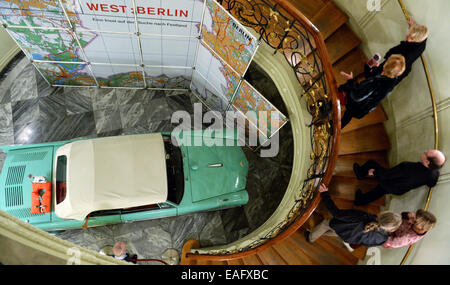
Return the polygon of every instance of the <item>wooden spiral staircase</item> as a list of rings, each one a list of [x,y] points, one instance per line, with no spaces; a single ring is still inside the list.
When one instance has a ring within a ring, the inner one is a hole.
[[[333,177],[329,186],[330,193],[337,206],[342,209],[359,209],[374,214],[380,213],[380,206],[384,205],[384,197],[368,205],[358,207],[353,204],[355,191],[359,188],[364,192],[374,187],[376,183],[372,179],[357,180],[353,172],[353,162],[362,163],[371,158],[384,166],[388,167],[387,151],[390,147],[389,139],[385,131],[383,123],[387,118],[384,109],[380,106],[361,120],[354,119],[342,131],[339,155]],[[358,260],[364,258],[367,248],[360,247],[351,252],[345,247],[340,239],[336,237],[321,237],[313,244],[306,242],[304,233],[331,215],[321,202],[311,216],[301,228],[280,242],[255,254],[244,256],[238,259],[216,261],[205,259],[189,259],[183,258],[190,249],[199,247],[199,243],[193,239],[185,243],[182,254],[182,264],[189,265],[348,265],[356,265]],[[361,41],[346,24],[348,17],[332,0],[289,0],[322,32],[338,85],[344,83],[345,79],[339,75],[340,71],[353,72],[356,78],[363,79],[363,68],[367,58],[358,47]]]

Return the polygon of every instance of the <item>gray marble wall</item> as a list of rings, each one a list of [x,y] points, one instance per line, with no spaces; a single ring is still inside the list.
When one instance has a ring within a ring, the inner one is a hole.
[[[192,94],[176,91],[162,91],[60,87],[50,87],[27,59],[19,55],[0,75],[0,145],[41,143],[83,137],[90,138],[128,134],[169,131],[176,127],[170,121],[173,111],[183,110],[193,114],[193,103],[199,102]],[[282,198],[290,178],[292,162],[293,145],[291,127],[287,124],[280,132],[280,153],[274,158],[262,158],[248,148],[244,149],[250,164],[248,180],[249,203],[245,206],[221,211],[202,213],[170,218],[92,228],[85,230],[72,230],[57,234],[62,238],[94,250],[98,250],[105,245],[110,245],[119,240],[126,241],[130,250],[136,253],[142,258],[159,258],[166,248],[175,248],[180,252],[184,242],[191,238],[199,240],[202,246],[226,244],[244,236],[260,226],[275,210]],[[268,76],[257,65],[251,65],[245,78],[280,109],[287,114],[276,88]],[[0,170],[5,158],[4,154],[0,152]]]

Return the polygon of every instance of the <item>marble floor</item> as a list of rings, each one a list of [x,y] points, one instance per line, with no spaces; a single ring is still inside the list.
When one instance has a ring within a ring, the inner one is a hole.
[[[194,96],[187,92],[63,87],[50,87],[27,59],[20,53],[0,74],[0,145],[27,144],[56,141],[83,137],[88,138],[153,132],[170,131],[176,126],[170,122],[173,111],[182,110],[193,115],[193,104],[198,102]],[[198,239],[202,246],[226,244],[245,236],[266,221],[277,207],[283,196],[291,175],[293,148],[292,132],[289,123],[280,130],[280,150],[278,156],[271,158],[262,158],[246,147],[244,151],[249,161],[248,187],[249,201],[245,206],[221,211],[194,214],[162,219],[92,228],[85,230],[72,230],[59,233],[59,237],[97,251],[104,246],[121,240],[126,242],[130,250],[142,258],[160,258],[162,253],[168,248],[175,248],[180,252],[184,242],[189,239]],[[283,113],[288,114],[276,88],[268,76],[256,65],[252,63],[246,75],[246,79],[261,92]],[[0,152],[0,170],[6,155]]]

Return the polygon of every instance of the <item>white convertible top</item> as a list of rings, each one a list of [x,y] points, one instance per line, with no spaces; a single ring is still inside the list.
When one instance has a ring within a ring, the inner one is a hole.
[[[56,174],[57,157],[64,154],[67,158],[67,187],[66,198],[54,208],[57,217],[69,219],[84,220],[88,214],[94,211],[127,208],[165,202],[167,198],[167,180],[164,144],[161,134],[145,134],[139,135],[120,136],[76,141],[62,146],[58,149],[54,160],[53,173]],[[56,175],[53,179],[54,190],[56,183]]]

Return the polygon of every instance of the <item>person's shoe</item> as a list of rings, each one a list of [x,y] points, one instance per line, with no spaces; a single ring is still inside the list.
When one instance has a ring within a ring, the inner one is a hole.
[[[361,167],[356,163],[354,163],[353,166],[353,170],[358,180],[359,179],[362,179],[366,176],[362,176],[364,175],[361,173]]]
[[[355,196],[354,203],[356,206],[360,206],[364,204],[362,201],[362,198],[363,194],[361,190],[362,189],[357,189],[356,193],[355,191]]]
[[[345,242],[343,242],[343,243],[347,249],[351,252],[352,252],[355,250],[350,246],[351,245]]]
[[[309,231],[305,231],[304,236],[305,234],[305,238],[308,243],[312,243],[310,239],[310,232]]]

